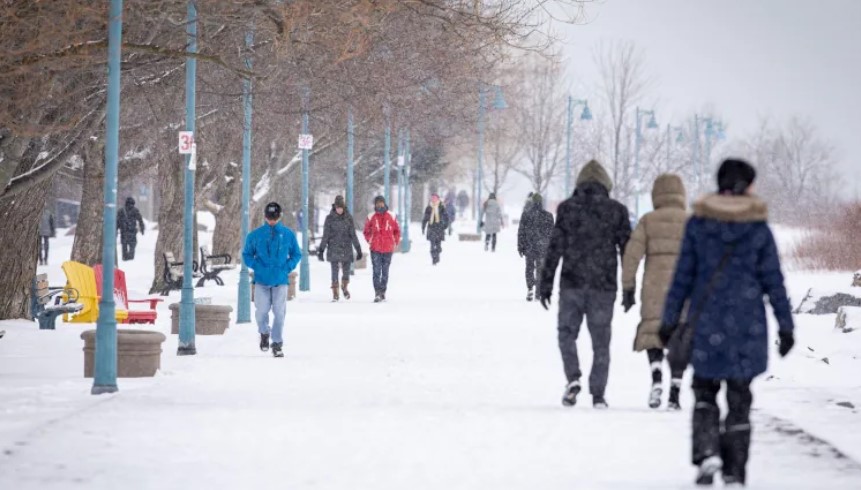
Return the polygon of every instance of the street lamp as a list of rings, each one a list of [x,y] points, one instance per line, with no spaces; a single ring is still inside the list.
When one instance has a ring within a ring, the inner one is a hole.
[[[183,282],[181,294],[179,330],[179,341],[177,355],[196,355],[195,338],[195,313],[193,279],[193,271],[194,201],[196,149],[193,153],[186,156],[185,166],[184,211],[184,237]],[[194,137],[196,112],[196,57],[188,57],[186,61],[186,128]],[[187,52],[197,54],[197,12],[195,0],[189,0],[187,6]]]
[[[483,153],[486,103],[485,104],[487,86],[482,83],[479,87],[478,137],[478,151],[476,196],[475,205],[477,220],[477,234],[481,234],[481,191],[483,184]],[[504,99],[501,87],[497,85],[492,85],[495,93],[493,109],[502,110],[507,108],[507,104]]]
[[[671,132],[675,131],[677,135],[676,143],[681,144],[684,140],[683,129],[679,126],[671,126],[668,122],[666,130],[666,156],[667,168],[669,168],[671,156],[671,148],[672,144],[671,137]]]
[[[712,117],[706,117],[704,120],[706,124],[705,131],[705,143],[706,145],[704,157],[705,161],[703,166],[703,170],[707,176],[710,171],[711,165],[710,159],[713,141],[721,141],[725,139],[724,125],[722,121],[713,119]]]
[[[707,166],[709,166],[710,156],[713,141],[725,139],[724,123],[711,117],[701,117],[695,113],[694,138],[694,149],[692,157],[692,165],[695,175],[695,180],[698,193],[702,193],[702,189],[703,178],[708,171]],[[704,155],[700,155],[700,148],[701,122],[705,123],[705,142],[706,146]]]
[[[634,169],[635,189],[635,218],[640,219],[640,205],[639,201],[640,197],[641,181],[639,158],[640,148],[642,137],[642,123],[641,125],[642,116],[650,116],[645,129],[657,129],[658,125],[655,116],[654,110],[642,110],[637,106],[636,111],[635,153],[635,165]]]
[[[564,188],[566,198],[571,195],[571,146],[573,119],[573,111],[575,106],[582,105],[585,106],[580,117],[581,121],[592,121],[592,114],[590,110],[586,99],[574,99],[569,94],[568,98],[567,117],[566,163],[565,184]]]
[[[250,200],[251,160],[252,130],[252,112],[253,108],[250,77],[246,77],[243,81],[243,97],[244,115],[242,157],[242,177],[241,234],[243,245],[249,232],[250,222],[249,212]],[[249,270],[244,260],[240,260],[240,270],[238,290],[237,319],[237,324],[250,323],[251,319],[250,296],[250,283]],[[253,32],[249,30],[246,34],[245,41],[246,52],[245,63],[246,67],[249,71],[252,66],[250,53],[253,43]]]
[[[120,99],[120,71],[122,31],[122,16],[123,4],[122,0],[111,0],[109,15],[108,42],[108,74],[105,147],[105,170],[104,189],[102,275],[103,291],[110,292],[114,290],[114,269],[116,249],[116,214]],[[91,393],[95,395],[118,392],[117,381],[117,339],[114,294],[102,294],[99,304],[99,315],[97,320],[94,361],[94,380]]]
[[[405,132],[403,178],[404,188],[404,210],[402,238],[401,252],[406,253],[410,252],[411,244],[409,236],[411,201],[410,175],[411,171],[411,132],[408,127]]]
[[[309,145],[303,143],[302,148],[302,161],[301,200],[303,216],[302,222],[303,232],[302,256],[300,262],[300,279],[299,290],[305,292],[310,291],[310,269],[308,253],[309,245],[309,227],[310,223],[309,200]],[[307,86],[303,91],[302,135],[309,136],[309,116],[308,112],[309,94]]]

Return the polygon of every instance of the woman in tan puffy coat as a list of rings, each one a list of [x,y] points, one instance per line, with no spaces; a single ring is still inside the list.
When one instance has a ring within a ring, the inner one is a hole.
[[[623,258],[623,303],[626,313],[635,303],[636,276],[640,261],[645,257],[645,269],[641,297],[642,302],[641,317],[634,344],[635,352],[647,351],[652,373],[652,388],[649,401],[650,408],[657,408],[661,405],[662,387],[662,365],[664,357],[664,346],[658,334],[660,329],[666,295],[672,281],[687,219],[686,204],[687,197],[684,185],[680,177],[673,174],[662,174],[655,180],[652,192],[653,210],[641,218],[628,243]],[[671,367],[672,380],[668,408],[672,410],[680,410],[679,394],[684,367]]]

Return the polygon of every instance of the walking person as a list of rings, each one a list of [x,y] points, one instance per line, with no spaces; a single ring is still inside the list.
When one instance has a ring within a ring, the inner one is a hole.
[[[145,229],[144,223],[140,212],[135,205],[135,201],[132,197],[128,197],[125,202],[124,208],[119,211],[117,215],[117,225],[120,236],[122,251],[122,261],[134,260],[137,241],[137,228],[140,227],[140,234],[143,236]]]
[[[456,195],[454,190],[449,190],[445,197],[444,204],[448,217],[448,224],[447,231],[449,236],[451,236],[453,232],[453,224],[456,219],[457,212],[456,205]]]
[[[352,215],[347,211],[344,198],[340,195],[335,198],[330,214],[325,218],[323,235],[317,253],[320,261],[328,260],[331,265],[331,285],[333,297],[333,302],[339,301],[339,287],[345,299],[349,300],[351,296],[348,289],[350,278],[351,266],[354,259],[353,248],[356,252],[355,259],[360,261],[363,256]],[[339,285],[339,270],[342,278]]]
[[[485,241],[485,251],[491,250],[495,253],[497,242],[497,235],[501,230],[504,224],[503,219],[503,214],[500,206],[496,199],[496,193],[491,193],[485,202],[482,209],[481,226],[484,231],[486,236]]]
[[[255,315],[260,337],[260,349],[265,352],[270,349],[270,334],[273,357],[283,357],[283,328],[285,319],[289,284],[289,276],[301,259],[302,253],[294,233],[280,222],[282,215],[282,208],[277,202],[270,202],[264,209],[265,224],[248,234],[242,255],[245,265],[254,271],[254,293]],[[271,329],[269,322],[270,311],[274,314]]]
[[[604,168],[594,159],[585,165],[578,176],[573,196],[559,206],[556,220],[542,271],[539,295],[543,308],[549,309],[556,270],[562,259],[559,301],[558,326],[558,340],[567,382],[562,402],[564,406],[574,406],[581,389],[581,373],[576,341],[585,316],[592,341],[593,360],[589,381],[589,387],[595,409],[604,409],[608,407],[605,396],[610,360],[611,326],[616,295],[618,258],[623,252],[631,234],[631,227],[626,207],[609,196],[613,182]]]
[[[370,247],[373,270],[373,283],[375,291],[374,303],[378,303],[386,300],[386,296],[389,274],[393,253],[400,244],[401,236],[400,228],[394,215],[390,212],[383,196],[376,196],[374,204],[375,211],[369,215],[364,226],[364,236]]]
[[[526,267],[527,301],[531,302],[534,298],[533,289],[541,281],[540,273],[550,240],[554,225],[554,219],[552,214],[544,209],[542,196],[537,193],[531,193],[530,203],[525,209],[520,219],[518,231],[518,252],[526,261]]]
[[[645,267],[641,295],[641,317],[634,343],[634,350],[638,352],[646,351],[651,371],[652,386],[649,397],[649,406],[655,410],[661,406],[663,391],[663,365],[665,344],[659,338],[659,333],[666,295],[672,281],[687,219],[686,204],[687,198],[684,185],[680,177],[674,174],[662,174],[655,180],[652,191],[652,201],[654,210],[644,215],[639,221],[625,249],[622,272],[623,304],[626,313],[635,305],[636,277],[640,262],[645,256]],[[671,383],[668,404],[670,410],[680,410],[679,396],[683,374],[686,366],[671,365]]]
[[[49,247],[49,243],[50,239],[56,237],[56,231],[53,213],[48,209],[44,209],[40,218],[39,229],[39,265],[48,265]]]
[[[769,345],[764,296],[768,297],[778,324],[779,354],[785,357],[794,345],[794,325],[775,240],[767,221],[767,205],[751,192],[757,173],[746,161],[729,159],[723,162],[718,172],[718,193],[706,196],[694,204],[694,216],[687,223],[674,278],[666,299],[660,336],[665,344],[680,327],[680,316],[685,302],[690,301],[688,320],[685,327],[692,336],[690,356],[694,370],[693,387],[695,402],[693,414],[692,461],[699,469],[696,482],[701,485],[711,485],[715,475],[721,468],[726,485],[744,485],[751,437],[750,411],[752,403],[751,381],[767,370]],[[722,424],[716,398],[725,383],[728,412]]]
[[[431,200],[425,211],[422,223],[422,233],[426,235],[431,244],[431,250],[432,264],[437,265],[440,260],[440,255],[442,251],[442,243],[445,239],[446,230],[449,226],[449,218],[448,211],[445,205],[441,202],[438,194],[434,193],[431,197]]]

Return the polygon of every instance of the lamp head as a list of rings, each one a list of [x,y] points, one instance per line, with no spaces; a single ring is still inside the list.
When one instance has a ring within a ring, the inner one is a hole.
[[[580,119],[586,121],[591,121],[593,118],[591,111],[588,105],[588,102],[584,102],[584,108],[582,112],[581,117]]]
[[[658,129],[658,125],[655,116],[654,111],[650,111],[650,117],[646,127],[648,128],[646,129]]]
[[[508,106],[503,96],[502,88],[499,86],[495,86],[495,95],[493,108],[497,110],[502,110],[507,108]]]

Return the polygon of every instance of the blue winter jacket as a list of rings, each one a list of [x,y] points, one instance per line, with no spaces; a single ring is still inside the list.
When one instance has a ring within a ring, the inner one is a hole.
[[[242,254],[245,264],[254,271],[254,282],[266,286],[277,286],[289,284],[288,276],[300,261],[302,254],[295,235],[291,230],[279,223],[273,226],[265,224],[248,234]]]
[[[694,329],[691,363],[696,377],[709,379],[750,379],[766,371],[769,347],[764,296],[768,296],[781,331],[793,331],[794,325],[774,237],[767,223],[767,209],[765,203],[753,196],[710,195],[695,203],[694,214],[687,224],[673,282],[666,299],[663,321],[665,325],[677,326],[686,301],[690,301],[689,318]],[[710,293],[708,285],[727,250],[731,253],[722,271],[717,275]]]

